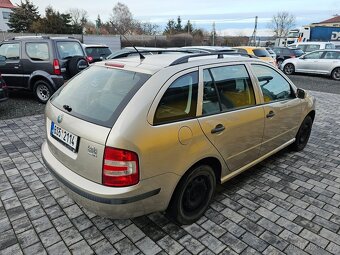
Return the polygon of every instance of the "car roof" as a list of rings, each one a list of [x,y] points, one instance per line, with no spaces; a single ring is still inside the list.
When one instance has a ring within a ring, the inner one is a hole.
[[[75,41],[79,42],[79,40],[75,38],[71,37],[59,37],[41,36],[17,36],[12,38],[8,40],[5,41],[18,40],[60,40]]]
[[[88,47],[88,48],[92,47],[103,48],[107,48],[109,47],[105,45],[101,45],[97,44],[99,45],[93,44],[83,44],[84,47]]]
[[[249,46],[237,46],[232,48],[239,49],[247,49],[251,50],[256,49],[262,49],[266,50],[266,48],[265,47],[261,47]]]
[[[170,66],[177,66],[182,69],[183,68],[190,68],[199,66],[212,64],[219,63],[242,62],[256,61],[263,62],[255,58],[223,54],[195,54],[175,53],[173,54],[145,55],[145,59],[141,60],[139,56],[135,56],[127,58],[112,59],[95,63],[94,65],[99,66],[125,68],[138,72],[142,72],[150,74],[154,74],[160,70],[166,68]],[[223,55],[224,58],[218,58],[218,55]]]

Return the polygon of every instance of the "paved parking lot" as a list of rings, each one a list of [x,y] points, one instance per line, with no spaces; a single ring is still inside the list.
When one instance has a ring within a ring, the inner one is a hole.
[[[285,150],[230,181],[219,187],[213,203],[205,215],[196,224],[180,227],[168,220],[163,214],[159,213],[128,220],[110,220],[99,217],[75,204],[58,186],[42,163],[40,147],[44,138],[43,131],[44,120],[42,115],[0,121],[0,254],[65,254],[69,253],[80,254],[144,254],[294,254],[340,254],[340,95],[312,92],[317,98],[317,115],[310,142],[304,151],[295,154]]]

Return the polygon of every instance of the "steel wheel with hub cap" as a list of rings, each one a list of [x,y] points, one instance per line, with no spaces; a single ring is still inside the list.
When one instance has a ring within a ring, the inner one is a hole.
[[[37,98],[40,102],[45,104],[49,99],[52,95],[54,91],[49,83],[43,80],[37,80],[39,81],[35,82],[33,90]]]
[[[295,68],[293,64],[289,63],[288,63],[284,66],[283,70],[285,74],[290,75],[294,73],[295,72]]]
[[[196,167],[183,176],[174,193],[167,211],[172,218],[181,224],[190,224],[196,221],[201,217],[208,207],[215,191],[216,185],[216,179],[214,171],[210,166],[206,165],[201,165]]]

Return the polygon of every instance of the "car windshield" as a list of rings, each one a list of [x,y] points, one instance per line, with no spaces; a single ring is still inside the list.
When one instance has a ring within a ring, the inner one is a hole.
[[[254,49],[253,51],[255,55],[255,56],[260,57],[270,57],[270,55],[267,50],[263,49]]]
[[[79,43],[75,41],[67,41],[69,42],[63,41],[59,41],[61,42],[57,42],[57,49],[60,57],[63,59],[69,58],[75,56],[84,56],[84,53],[80,44],[81,43]]]
[[[87,55],[92,57],[97,58],[103,57],[104,58],[108,56],[112,53],[110,49],[107,47],[86,47],[86,49],[85,50]]]
[[[116,119],[129,101],[138,90],[146,81],[151,76],[147,74],[112,68],[95,66],[91,66],[86,70],[76,76],[54,94],[51,99],[51,103],[58,108],[62,110],[66,109],[69,114],[79,118],[102,126],[111,127]]]

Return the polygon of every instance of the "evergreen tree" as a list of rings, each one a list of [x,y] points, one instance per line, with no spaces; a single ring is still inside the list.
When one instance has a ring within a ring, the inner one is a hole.
[[[175,34],[176,28],[176,22],[172,19],[171,18],[168,22],[164,31],[163,34],[168,35],[170,35]]]
[[[33,32],[32,28],[32,24],[40,19],[40,16],[38,11],[38,7],[34,6],[34,4],[28,0],[24,0],[26,1],[24,2],[21,1],[20,5],[16,5],[19,7],[13,9],[13,11],[10,16],[8,25],[10,29],[11,32]]]
[[[177,23],[175,29],[177,33],[179,33],[183,32],[182,26],[181,21],[182,23],[180,16],[178,16],[177,21]]]
[[[190,21],[191,20],[188,20],[186,25],[185,26],[183,30],[183,32],[190,34],[192,34],[193,30],[194,32],[193,26]]]

